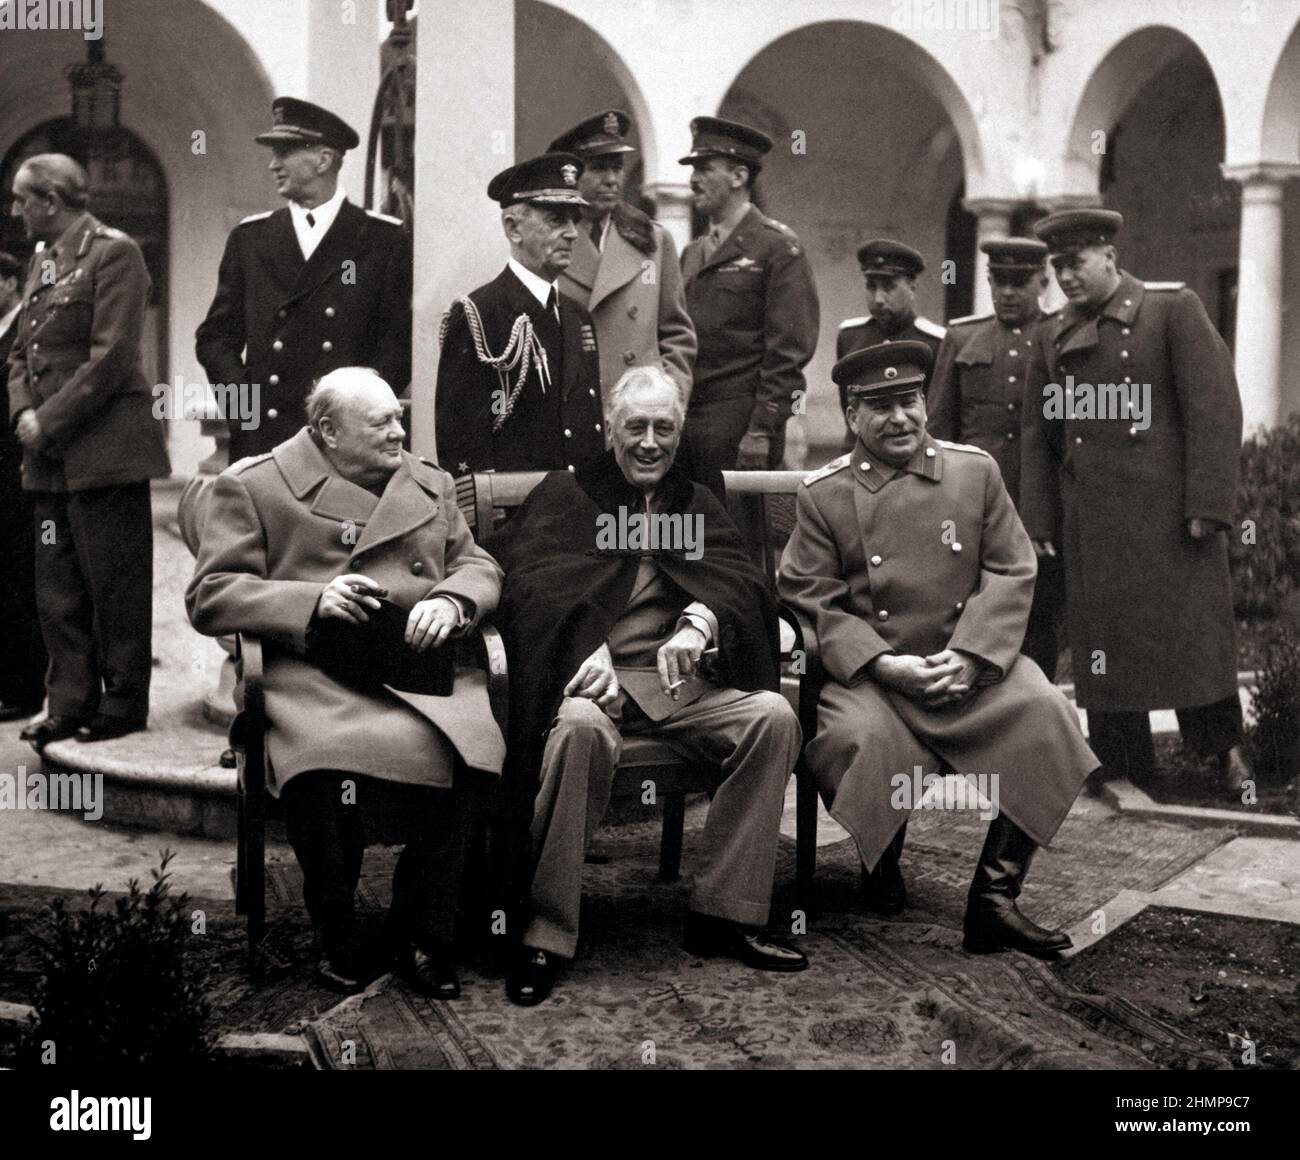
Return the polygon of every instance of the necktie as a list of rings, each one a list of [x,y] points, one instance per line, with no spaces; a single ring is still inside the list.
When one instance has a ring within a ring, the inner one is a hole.
[[[556,287],[552,287],[547,300],[546,307],[558,326],[560,320]]]
[[[599,250],[601,249],[601,242],[603,235],[603,219],[597,219],[592,222],[591,227],[590,234],[593,245]]]
[[[710,260],[720,245],[721,241],[719,228],[714,225],[706,236],[703,248],[704,260],[706,262]]]
[[[312,213],[309,211],[305,218],[306,222],[310,228],[314,228],[316,223],[315,219]]]

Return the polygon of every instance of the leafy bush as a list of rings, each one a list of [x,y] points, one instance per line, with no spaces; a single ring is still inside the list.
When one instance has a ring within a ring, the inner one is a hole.
[[[37,1027],[27,1035],[25,1062],[85,1065],[121,1065],[201,1063],[210,1050],[204,1031],[209,1009],[203,997],[203,979],[188,961],[187,942],[192,928],[187,895],[172,896],[168,866],[174,855],[164,850],[148,891],[141,891],[139,879],[130,879],[127,895],[106,908],[102,883],[89,890],[90,908],[71,912],[56,898],[34,938],[40,950],[41,975],[36,992]],[[53,1059],[46,1047],[53,1044]]]
[[[1253,520],[1253,543],[1245,543],[1241,524],[1229,535],[1230,555],[1236,616],[1247,619],[1270,619],[1277,616],[1285,597],[1300,589],[1300,412],[1293,413],[1281,424],[1252,436],[1243,446],[1237,500],[1238,521]]]
[[[1270,640],[1264,666],[1258,673],[1257,683],[1252,689],[1255,724],[1251,734],[1252,754],[1257,778],[1263,783],[1284,783],[1297,775],[1297,760],[1300,755],[1300,645],[1288,630],[1281,629]]]

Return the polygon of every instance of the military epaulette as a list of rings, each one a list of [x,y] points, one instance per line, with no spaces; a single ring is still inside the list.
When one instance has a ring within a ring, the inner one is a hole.
[[[949,320],[947,324],[948,328],[991,320],[994,316],[994,312],[989,312],[969,315]],[[920,321],[918,318],[918,326]]]
[[[769,217],[765,217],[761,220],[765,226],[797,240],[797,236],[792,228],[777,220]]]
[[[976,446],[944,440],[936,438],[934,442],[947,449],[971,453],[989,458],[993,458],[988,452]]]
[[[914,320],[914,324],[916,328],[924,333],[936,338],[941,339],[945,336],[945,328],[923,317],[918,316]]]
[[[265,219],[271,216],[272,211],[268,210],[260,213],[256,213],[245,217],[240,221],[239,225],[247,224]]]
[[[272,458],[272,451],[245,457],[237,461],[228,468],[228,471],[235,474],[240,474],[257,464]]]
[[[1184,289],[1186,286],[1186,282],[1176,281],[1158,281],[1156,282],[1143,282],[1144,288],[1149,291],[1175,291]]]
[[[399,218],[372,210],[365,210],[367,216],[390,223],[399,227],[404,225],[403,221]]]
[[[846,319],[838,325],[841,330],[866,324],[871,321],[870,316],[864,316]]]
[[[95,235],[110,239],[122,239],[129,236],[121,230],[102,224],[95,229]]]
[[[851,454],[845,454],[832,460],[803,479],[801,484],[808,486],[830,476],[849,465],[852,458]]]

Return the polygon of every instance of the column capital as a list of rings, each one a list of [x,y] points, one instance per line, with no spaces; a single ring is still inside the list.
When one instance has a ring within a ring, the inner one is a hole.
[[[978,217],[991,216],[999,216],[1008,218],[1024,203],[1022,199],[1014,198],[975,197],[963,199],[962,204],[964,210]]]
[[[1102,208],[1103,200],[1100,194],[1095,192],[1084,193],[1065,193],[1048,196],[1041,196],[1034,199],[1036,205],[1050,213],[1081,209]]]
[[[654,182],[643,184],[641,191],[661,208],[674,208],[685,206],[689,212],[689,204],[693,195],[689,183]]]
[[[1262,162],[1246,164],[1221,164],[1221,173],[1225,179],[1239,182],[1243,188],[1254,185],[1275,185],[1279,187],[1288,180],[1300,176],[1300,164],[1284,162]]]

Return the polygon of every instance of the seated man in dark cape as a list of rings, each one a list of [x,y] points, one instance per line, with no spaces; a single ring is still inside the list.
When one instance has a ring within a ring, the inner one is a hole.
[[[491,544],[507,573],[499,616],[512,670],[506,786],[531,879],[521,945],[509,973],[507,995],[522,1006],[543,1001],[562,961],[576,953],[584,849],[605,811],[624,736],[652,736],[692,759],[718,768],[718,783],[702,838],[703,856],[687,916],[686,947],[692,954],[730,954],[759,969],[797,971],[808,965],[802,953],[765,936],[785,788],[801,745],[797,718],[780,694],[775,606],[737,530],[717,498],[673,467],[685,415],[680,389],[657,368],[635,368],[611,389],[609,423],[611,452],[578,472],[549,473]]]

